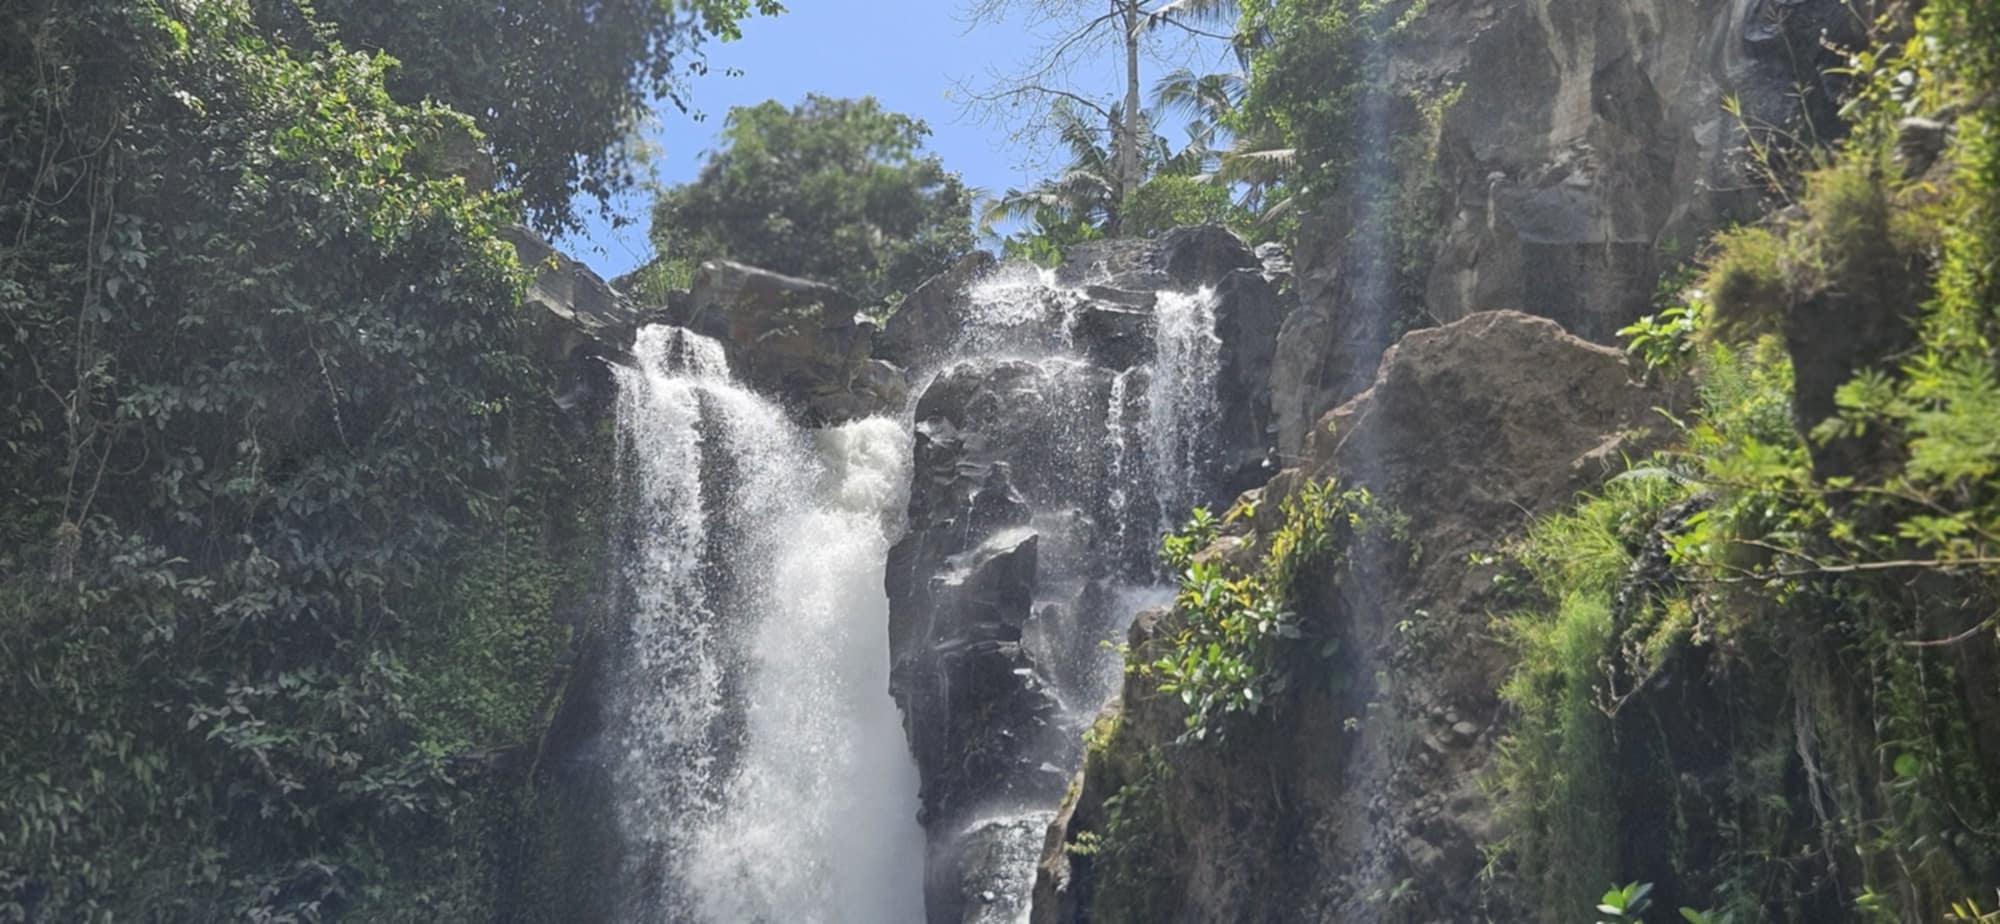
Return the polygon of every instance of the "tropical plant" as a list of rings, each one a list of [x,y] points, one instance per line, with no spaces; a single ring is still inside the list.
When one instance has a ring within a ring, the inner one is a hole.
[[[1028,116],[1022,133],[1035,139],[1061,138],[1078,111],[1096,116],[1109,129],[1111,162],[1105,174],[1117,207],[1122,210],[1149,174],[1144,152],[1151,142],[1150,121],[1142,106],[1141,52],[1150,38],[1158,57],[1170,41],[1209,42],[1234,40],[1234,36],[1211,29],[1235,13],[1235,0],[1113,0],[1109,7],[1070,0],[970,0],[966,9],[973,22],[1000,23],[1011,13],[1025,13],[1055,36],[1032,55],[1023,70],[1010,75],[991,75],[983,87],[961,89],[970,104],[992,116],[1010,119]],[[1065,80],[1073,68],[1115,47],[1122,66],[1118,83],[1123,94],[1107,100]],[[1118,234],[1115,223],[1107,233]]]

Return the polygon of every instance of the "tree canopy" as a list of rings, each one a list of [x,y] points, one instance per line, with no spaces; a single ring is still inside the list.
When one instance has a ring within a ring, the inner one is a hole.
[[[627,142],[657,97],[686,112],[685,78],[707,70],[701,50],[707,40],[739,37],[741,18],[779,13],[777,0],[602,0],[586,4],[557,0],[499,3],[492,0],[437,0],[416,4],[382,0],[321,0],[310,7],[314,15],[345,45],[386,51],[402,63],[388,78],[389,89],[403,102],[435,101],[472,116],[494,147],[505,183],[518,190],[537,225],[547,232],[576,227],[572,199],[582,193],[607,214],[611,196],[634,185],[637,165]]]
[[[457,756],[529,741],[557,674],[565,630],[550,614],[565,571],[539,537],[549,498],[577,498],[554,426],[551,374],[526,351],[520,266],[502,234],[517,214],[508,199],[473,188],[443,167],[446,140],[472,131],[465,116],[391,95],[387,57],[297,35],[325,32],[303,7],[281,16],[244,0],[29,0],[0,4],[0,491],[0,877],[0,921],[429,920],[492,920],[491,847],[467,812],[481,790]]]
[[[889,304],[972,248],[970,191],[922,146],[929,130],[923,121],[884,110],[874,98],[840,99],[814,95],[790,108],[774,100],[730,111],[721,148],[711,155],[696,181],[664,191],[654,206],[652,236],[660,257],[651,271],[682,277],[702,260],[725,257],[780,272],[832,283],[872,306]]]

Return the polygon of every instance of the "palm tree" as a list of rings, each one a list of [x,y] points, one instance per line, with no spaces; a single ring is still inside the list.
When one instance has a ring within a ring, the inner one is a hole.
[[[981,212],[981,230],[990,234],[999,221],[1023,219],[1044,230],[1060,226],[1091,225],[1114,237],[1119,233],[1124,194],[1121,140],[1125,135],[1122,107],[1113,106],[1105,127],[1099,128],[1079,108],[1059,102],[1054,116],[1058,122],[1058,139],[1070,153],[1070,160],[1059,173],[1026,189],[1011,189],[986,204]],[[1142,162],[1157,162],[1166,143],[1150,131],[1151,113],[1142,113],[1139,122],[1143,134],[1154,139],[1133,155]]]
[[[1289,196],[1266,204],[1266,193],[1283,182],[1293,163],[1293,149],[1270,137],[1277,134],[1272,126],[1246,125],[1239,106],[1247,90],[1247,76],[1241,72],[1198,74],[1184,67],[1162,77],[1152,89],[1156,108],[1187,114],[1195,119],[1188,125],[1189,144],[1169,161],[1178,171],[1201,176],[1213,182],[1240,189],[1239,203],[1262,213],[1266,221],[1290,206]]]

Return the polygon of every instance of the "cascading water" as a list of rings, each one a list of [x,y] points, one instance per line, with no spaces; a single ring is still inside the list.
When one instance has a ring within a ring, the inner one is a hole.
[[[618,369],[619,469],[627,510],[617,597],[631,629],[614,682],[612,778],[626,858],[619,922],[800,922],[906,924],[924,919],[930,867],[918,814],[918,777],[890,689],[890,612],[883,578],[906,498],[913,445],[910,424],[875,418],[812,434],[732,379],[720,344],[678,328],[651,326],[637,336],[637,368]],[[1023,518],[945,563],[947,569],[983,560],[1032,534],[1039,545],[1019,646],[1053,706],[1030,754],[1031,773],[1057,781],[1074,763],[1079,733],[1117,686],[1120,660],[1110,647],[1135,612],[1171,596],[1152,562],[1159,534],[1212,492],[1220,346],[1212,292],[1164,292],[1145,302],[1104,303],[1033,268],[1006,268],[970,292],[972,316],[936,377],[1016,406],[1000,415],[1027,429],[973,448],[992,463],[989,483],[1005,485],[1010,457]],[[1021,921],[1051,796],[976,801],[949,823],[966,826],[962,863],[979,904],[965,921]],[[945,585],[969,576],[946,569]]]
[[[1155,353],[1146,400],[1145,442],[1152,469],[1151,485],[1159,511],[1159,533],[1171,532],[1190,509],[1202,503],[1216,450],[1215,427],[1219,410],[1216,388],[1222,343],[1215,333],[1215,295],[1211,289],[1194,292],[1162,292],[1158,297],[1154,314],[1156,326]]]
[[[923,835],[915,822],[918,782],[888,689],[887,606],[881,579],[891,517],[899,513],[907,477],[908,435],[896,422],[873,418],[811,436],[793,425],[777,407],[731,381],[719,344],[677,328],[654,326],[640,331],[634,350],[639,369],[618,369],[620,464],[629,509],[620,588],[632,632],[621,667],[614,774],[627,859],[621,922],[801,922],[902,924],[922,920]]]
[[[1008,485],[990,494],[1018,494],[1017,526],[989,532],[974,524],[969,550],[936,560],[933,580],[954,588],[972,579],[966,568],[1033,537],[1032,596],[1018,626],[1021,659],[1010,664],[1028,692],[1013,702],[1041,703],[1033,721],[1012,717],[1002,748],[1013,751],[994,782],[950,780],[941,784],[958,802],[946,810],[947,830],[934,832],[933,858],[948,856],[943,877],[930,880],[931,920],[1010,924],[1025,920],[1034,867],[1061,782],[1076,764],[1082,733],[1119,686],[1123,662],[1116,646],[1136,612],[1172,599],[1155,561],[1160,535],[1214,493],[1219,454],[1217,381],[1222,358],[1213,290],[1146,293],[1058,286],[1054,274],[1007,266],[968,291],[964,327],[920,395],[914,418],[928,439],[962,447],[952,470]],[[979,736],[980,718],[919,705],[915,739],[925,756],[950,735]],[[951,656],[1008,645],[1010,627],[984,621],[928,643]],[[923,542],[951,546],[952,523],[974,523],[980,491],[964,512],[952,511]],[[955,668],[939,668],[928,694],[933,703],[951,703]],[[985,605],[955,597],[943,605],[947,620]],[[950,776],[957,756],[928,756],[927,772]]]

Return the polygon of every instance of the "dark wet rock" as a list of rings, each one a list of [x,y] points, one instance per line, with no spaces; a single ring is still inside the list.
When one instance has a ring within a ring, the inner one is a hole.
[[[1224,491],[1229,496],[1266,481],[1275,471],[1276,428],[1272,399],[1272,371],[1282,326],[1294,303],[1264,270],[1255,268],[1233,269],[1214,283],[1216,334],[1222,343],[1216,388],[1222,412],[1218,442],[1226,456],[1219,461]]]
[[[944,354],[960,335],[966,325],[967,291],[971,285],[992,272],[998,264],[992,253],[981,250],[966,255],[945,271],[921,284],[907,296],[885,325],[876,347],[878,357],[911,369],[928,368],[944,358]]]
[[[1094,284],[1135,291],[1190,290],[1215,283],[1237,269],[1262,269],[1262,260],[1241,238],[1220,225],[1205,225],[1174,229],[1155,238],[1098,240],[1074,246],[1056,274],[1060,283],[1077,286]]]
[[[1158,531],[1165,519],[1185,516],[1153,495],[1182,486],[1158,487],[1153,451],[1189,452],[1199,468],[1186,480],[1201,497],[1174,497],[1173,505],[1220,504],[1246,483],[1266,480],[1272,435],[1267,371],[1289,298],[1281,285],[1282,253],[1261,257],[1226,229],[1197,227],[1150,240],[1096,242],[1077,248],[1051,284],[1033,271],[1010,267],[994,276],[977,260],[920,288],[882,338],[887,356],[941,364],[916,402],[915,466],[906,533],[890,554],[892,688],[905,713],[923,784],[929,852],[927,903],[933,924],[979,919],[1000,905],[979,896],[1006,892],[987,883],[963,837],[991,819],[1054,806],[1080,758],[1080,732],[1118,683],[1114,655],[1102,644],[1117,640],[1155,568]],[[1186,386],[1181,376],[1155,376],[1163,304],[1190,318],[1189,295],[1212,291],[1214,353],[1204,353],[1177,330],[1174,348],[1217,363],[1213,423],[1166,450],[1147,442],[1156,385]],[[964,290],[982,284],[983,308],[1002,307],[1006,324],[989,321],[973,334],[990,339],[968,347],[962,321],[975,306]]]
[[[1053,812],[1043,811],[979,821],[960,832],[944,865],[957,873],[958,913],[952,920],[964,924],[1015,924],[1025,918],[1036,856]]]
[[[877,325],[859,312],[855,300],[831,286],[725,260],[705,261],[696,275],[685,310],[675,310],[676,323],[722,341],[733,372],[753,388],[778,398],[810,424],[826,424],[901,408],[908,390],[895,366],[872,359]]]
[[[1112,369],[1124,369],[1150,361],[1153,357],[1155,319],[1150,305],[1144,309],[1093,300],[1080,307],[1072,331],[1078,346],[1093,363]]]

